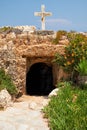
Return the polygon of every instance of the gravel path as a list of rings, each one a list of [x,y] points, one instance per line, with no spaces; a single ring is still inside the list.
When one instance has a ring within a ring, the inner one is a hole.
[[[5,111],[0,111],[0,130],[50,130],[48,126],[48,122],[46,118],[45,120],[43,117],[43,113],[41,111],[44,106],[49,102],[49,99],[47,97],[39,96],[27,96],[23,95],[22,97],[17,100],[18,101],[14,103],[12,107],[8,107]]]

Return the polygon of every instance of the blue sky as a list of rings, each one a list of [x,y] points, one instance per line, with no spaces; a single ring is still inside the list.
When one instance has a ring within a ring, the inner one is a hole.
[[[87,0],[0,0],[0,27],[3,26],[9,26],[26,25],[32,25],[36,26],[37,29],[41,29],[40,17],[38,17],[34,16],[34,12],[38,12],[41,10],[41,6],[43,3],[46,7],[46,11],[48,12],[52,12],[53,15],[49,17],[46,17],[46,29],[57,31],[58,30],[63,30],[70,31],[72,30],[82,32],[87,32]]]

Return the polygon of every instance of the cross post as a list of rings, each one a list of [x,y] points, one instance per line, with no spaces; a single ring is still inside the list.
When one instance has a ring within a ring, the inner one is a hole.
[[[41,21],[42,27],[41,25],[42,30],[45,30],[45,17],[47,16],[51,16],[53,14],[50,12],[45,12],[45,5],[41,5],[41,12],[35,12],[34,15],[37,16],[41,16]]]

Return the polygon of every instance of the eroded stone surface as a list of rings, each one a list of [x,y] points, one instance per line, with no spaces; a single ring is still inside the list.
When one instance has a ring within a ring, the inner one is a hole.
[[[8,33],[0,33],[0,68],[2,68],[4,69],[6,73],[10,74],[13,81],[16,86],[19,90],[19,91],[24,93],[26,91],[24,87],[25,87],[26,81],[26,70],[28,70],[31,64],[39,62],[44,62],[52,65],[53,67],[53,58],[57,52],[62,53],[63,53],[63,51],[64,45],[57,45],[53,44],[53,40],[55,37],[56,36],[54,32],[48,31],[42,32],[40,30],[38,34],[37,31],[35,33],[25,32],[21,31],[23,32],[17,33],[16,31],[12,32],[11,31]],[[56,77],[54,80],[58,80],[57,79],[58,76],[53,76]],[[42,34],[45,33],[44,35]]]

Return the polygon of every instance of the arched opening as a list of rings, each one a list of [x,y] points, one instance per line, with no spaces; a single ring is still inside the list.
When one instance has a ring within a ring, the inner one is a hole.
[[[53,80],[52,67],[51,67],[44,63],[35,63],[35,64],[31,66],[29,71],[28,72],[26,76],[26,90],[27,94],[32,95],[47,95],[54,89],[53,84]]]

